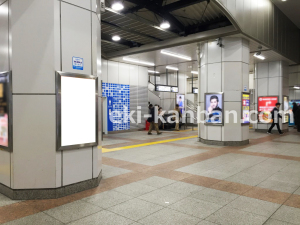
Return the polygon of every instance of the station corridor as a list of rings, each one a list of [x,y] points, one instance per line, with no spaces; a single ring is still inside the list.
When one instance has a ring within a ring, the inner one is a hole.
[[[191,224],[206,225],[222,224],[269,225],[285,225],[300,224],[300,142],[299,135],[293,130],[281,136],[277,134],[269,135],[250,131],[250,144],[242,147],[222,147],[205,145],[197,141],[197,131],[188,130],[181,132],[163,132],[162,136],[150,135],[143,131],[112,134],[106,135],[103,144],[103,166],[102,179],[99,187],[58,199],[44,200],[13,201],[0,194],[0,223],[9,225],[40,224],[104,225],[109,224],[115,225],[162,224],[170,224],[187,225]]]

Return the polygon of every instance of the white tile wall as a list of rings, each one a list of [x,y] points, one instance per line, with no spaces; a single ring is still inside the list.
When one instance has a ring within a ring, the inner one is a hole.
[[[13,110],[13,137],[14,135],[13,144],[14,148],[13,157],[13,171],[14,189],[52,188],[56,187],[56,128],[55,101],[55,95],[48,96],[42,95],[37,96],[27,95],[13,95],[13,101],[14,105]]]
[[[220,63],[221,61],[222,52],[222,48],[221,48],[217,45],[217,41],[210,41],[212,42],[208,42],[208,55],[207,53],[208,59],[208,64],[213,63]]]
[[[10,175],[11,171],[10,164],[10,155],[11,153],[5,151],[1,151],[0,149],[0,164],[1,168],[0,177],[0,183],[6,185],[8,187],[10,187]]]
[[[92,74],[91,43],[92,39],[91,34],[91,12],[75,6],[62,2],[61,7],[61,11],[62,41],[62,67],[64,72],[71,72],[85,74]],[[72,57],[78,57],[83,58],[84,62],[84,70],[74,70],[72,66]]]
[[[76,150],[68,151],[64,151],[63,154],[63,184],[64,186],[80,182],[85,180],[92,179],[92,147],[88,147],[90,148],[84,148]]]
[[[224,38],[223,41],[224,48],[222,48],[222,61],[229,62],[227,61],[238,62],[242,61],[242,39],[240,38]]]
[[[136,86],[138,85],[139,73],[138,66],[134,65],[130,65],[130,85],[134,85]]]
[[[102,60],[101,72],[102,71],[101,77],[103,82],[108,82],[108,61],[103,59]]]
[[[119,63],[117,62],[112,61],[108,61],[108,67],[107,71],[108,77],[107,82],[110,83],[114,83],[118,84],[119,82]]]
[[[222,65],[222,75],[223,87],[223,91],[242,91],[242,84],[243,78],[242,73],[243,75],[242,64],[244,63],[240,62],[223,62]]]
[[[86,9],[91,10],[91,0],[63,0],[66,2],[73,4],[73,5],[81,7]]]
[[[13,89],[14,93],[55,93],[55,74],[53,69],[54,61],[54,17],[54,1],[25,0],[23,1],[11,1],[11,10],[13,13],[11,16],[11,35],[13,38],[11,67],[12,66],[13,71]]]
[[[222,90],[222,63],[216,63],[212,64],[208,64],[207,66],[208,70],[207,80],[208,78],[208,92],[221,92]]]

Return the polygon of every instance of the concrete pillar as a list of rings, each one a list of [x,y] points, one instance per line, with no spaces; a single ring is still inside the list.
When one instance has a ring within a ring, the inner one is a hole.
[[[96,0],[79,1],[75,0],[62,1],[56,0],[24,0],[20,1],[6,0],[0,7],[0,38],[1,56],[0,69],[12,71],[12,87],[13,119],[13,145],[10,151],[0,150],[0,192],[14,199],[24,199],[55,198],[97,186],[101,177],[101,150],[96,146],[57,152],[56,145],[57,138],[56,129],[56,90],[55,71],[69,72],[100,76],[101,65],[97,65],[97,59],[100,64],[101,58],[100,15],[96,15]],[[72,56],[84,58],[84,70],[74,70],[72,66]],[[97,80],[101,82],[101,77]]]
[[[237,122],[233,121],[232,117],[222,125],[211,125],[204,123],[199,123],[199,140],[204,143],[216,145],[243,145],[249,143],[249,126],[243,126],[241,122],[242,106],[242,92],[249,92],[249,42],[242,38],[222,38],[222,46],[218,45],[218,41],[214,40],[205,42],[199,45],[199,89],[198,102],[199,100],[200,111],[205,110],[205,94],[221,92],[224,94],[223,119],[225,119],[225,111],[229,111],[234,110],[237,114]],[[205,117],[203,113],[201,115],[201,121],[205,121]]]
[[[289,96],[289,73],[288,62],[282,61],[274,61],[276,62],[257,63],[255,66],[255,110],[258,110],[258,98],[264,96],[279,96],[278,102],[282,103],[280,110],[283,110],[283,96]],[[262,132],[266,132],[270,126],[270,124],[262,123],[257,123],[254,125],[255,131]],[[288,131],[288,123],[282,124],[282,120],[280,118],[280,126],[283,131]]]

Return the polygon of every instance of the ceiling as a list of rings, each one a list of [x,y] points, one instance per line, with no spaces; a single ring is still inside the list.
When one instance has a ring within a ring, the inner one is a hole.
[[[300,18],[299,14],[300,8],[300,0],[288,0],[284,2],[285,1],[279,0],[270,0],[291,20],[299,29],[300,27]]]
[[[213,2],[209,0],[123,0],[124,10],[117,12],[111,9],[112,4],[117,0],[106,0],[106,10],[101,16],[101,20],[102,50],[104,54],[110,52],[120,51],[130,48],[136,48],[148,44],[158,42],[172,38],[183,37],[193,34],[231,25],[230,21],[227,18]],[[159,27],[160,23],[166,19],[172,26],[168,29],[164,30]],[[117,42],[112,41],[112,36],[119,35],[122,39]]]
[[[184,73],[191,78],[191,71],[197,71],[197,57],[196,53],[197,47],[197,43],[193,43],[191,44],[185,45],[164,49],[171,52],[191,57],[193,59],[190,61],[162,54],[160,49],[158,50],[132,55],[128,57],[141,61],[151,62],[155,64],[155,69],[153,66],[147,68],[150,70],[155,70],[162,73],[166,73],[166,66],[173,66],[179,68],[180,73]],[[286,58],[262,45],[240,34],[231,36],[232,37],[242,37],[249,40],[250,53],[249,62],[249,73],[252,73],[254,70],[254,64],[261,62],[269,62],[283,60],[289,62],[290,66],[295,63]],[[254,53],[258,51],[258,46],[262,46],[262,54],[266,59],[263,61],[254,57]],[[124,63],[131,63],[129,62],[125,62],[122,57],[121,57],[111,59],[111,60]],[[140,64],[132,63],[138,65]]]

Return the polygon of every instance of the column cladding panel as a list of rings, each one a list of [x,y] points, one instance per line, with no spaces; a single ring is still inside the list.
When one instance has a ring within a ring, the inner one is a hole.
[[[92,39],[91,12],[75,6],[62,2],[61,5],[61,23],[62,35],[61,33],[62,41],[61,45],[62,47],[62,70],[65,72],[69,72],[85,74],[92,74],[92,49],[91,51]],[[78,57],[83,59],[83,70],[73,69],[73,57]]]
[[[5,71],[9,71],[9,42],[8,38],[9,36],[8,34],[9,30],[8,25],[9,21],[8,16],[8,0],[7,2],[1,5],[0,6],[0,49],[1,49],[0,54],[0,70],[1,72]],[[0,2],[1,4],[1,0]]]

